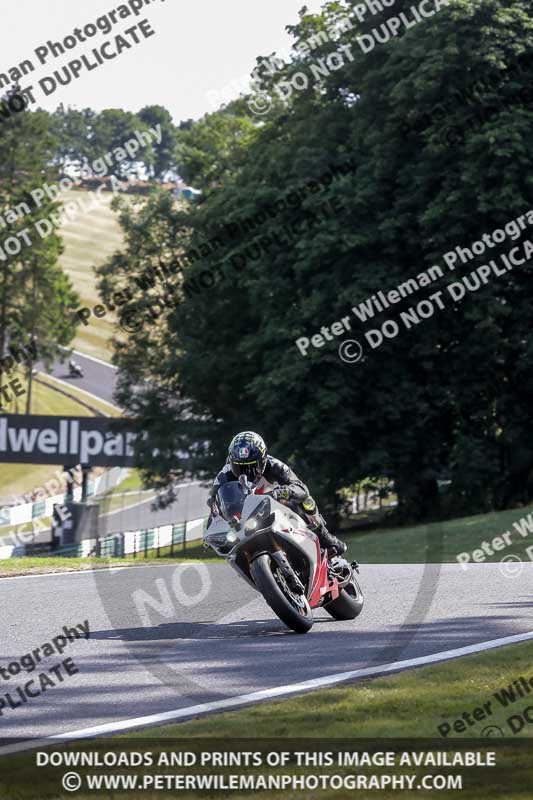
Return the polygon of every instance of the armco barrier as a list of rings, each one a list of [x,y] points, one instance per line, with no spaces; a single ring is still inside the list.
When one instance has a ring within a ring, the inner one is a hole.
[[[196,520],[167,525],[152,529],[110,534],[102,538],[88,539],[78,544],[70,545],[43,553],[39,551],[39,556],[87,557],[91,556],[112,557],[120,557],[128,555],[140,555],[155,550],[159,551],[164,548],[169,548],[172,554],[185,546],[186,542],[202,539],[205,528],[206,518]],[[19,545],[11,545],[0,548],[0,560],[27,555],[31,555],[31,546]]]

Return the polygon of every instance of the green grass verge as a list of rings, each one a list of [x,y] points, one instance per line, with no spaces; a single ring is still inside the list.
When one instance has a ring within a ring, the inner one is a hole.
[[[139,470],[135,469],[128,469],[126,478],[106,493],[106,497],[123,492],[139,490],[143,488],[143,484]]]
[[[436,523],[396,528],[381,528],[345,538],[349,541],[349,555],[364,563],[426,563],[457,562],[457,553],[470,552],[480,547],[483,541],[490,543],[494,537],[499,537],[507,531],[511,532],[511,546],[486,556],[486,561],[497,562],[507,555],[515,553],[524,557],[525,547],[533,541],[522,537],[513,527],[513,522],[517,522],[533,510],[533,506],[523,509],[517,509],[450,520]],[[525,554],[525,561],[530,559]]]
[[[80,406],[81,410],[78,411],[78,415],[92,416],[92,413],[86,407],[87,404],[106,416],[115,417],[121,416],[121,411],[113,405],[85,391],[74,384],[70,383],[66,385],[55,381],[51,376],[44,374],[39,374],[39,379],[45,383],[47,387],[50,387],[53,391],[55,387],[69,393],[76,399],[86,405]],[[54,394],[64,397],[58,390]],[[66,401],[69,398],[65,397]]]
[[[142,502],[152,497],[157,496],[155,492],[148,493],[143,487],[140,471],[136,469],[128,469],[125,479],[104,494],[99,496],[100,508],[100,514],[106,514],[118,510],[125,510]]]
[[[90,571],[94,569],[104,569],[123,565],[131,566],[133,562],[124,559],[116,558],[100,559],[56,557],[24,557],[5,560],[0,560],[0,577],[13,577],[22,575],[41,574],[60,572],[67,572]],[[147,559],[147,561],[156,560],[166,563],[159,559]],[[142,563],[139,558],[136,563]]]
[[[242,710],[211,715],[188,722],[154,728],[131,734],[131,738],[151,736],[155,737],[280,738],[288,737],[303,738],[315,735],[319,738],[436,738],[444,742],[454,739],[479,738],[487,726],[498,726],[506,737],[516,738],[506,720],[512,715],[517,715],[533,702],[533,692],[504,707],[494,695],[522,676],[533,681],[533,641],[444,662],[440,664],[406,671],[390,677],[360,680],[356,683],[308,693],[285,700],[264,703]],[[454,731],[453,723],[490,701],[490,713],[470,726],[463,720],[464,731]],[[533,724],[525,724],[516,737],[533,737]],[[452,730],[443,737],[438,728],[448,724]],[[332,661],[331,672],[335,672],[335,665]]]
[[[158,556],[157,549],[149,549],[146,553],[142,551],[135,555],[131,554],[121,557],[67,557],[57,556],[35,557],[19,557],[0,560],[0,577],[13,577],[21,575],[38,574],[46,574],[52,572],[66,572],[81,571],[120,566],[130,566],[146,564],[168,564],[186,562],[222,562],[212,550],[205,551],[199,541],[187,542],[187,546],[183,548],[182,544],[175,544],[172,552],[170,546],[160,548]]]
[[[101,514],[106,514],[117,511],[127,510],[156,497],[156,493],[148,491],[141,493],[137,491],[107,494],[100,501],[100,506]]]

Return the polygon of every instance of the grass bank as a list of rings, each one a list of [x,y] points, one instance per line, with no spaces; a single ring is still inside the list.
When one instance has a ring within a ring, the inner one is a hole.
[[[172,555],[170,547],[161,548],[159,557],[156,550],[148,550],[146,556],[143,551],[135,556],[95,558],[89,557],[84,558],[55,556],[39,557],[25,557],[0,560],[0,577],[14,577],[22,575],[41,574],[60,572],[66,572],[89,571],[95,569],[107,569],[111,567],[183,563],[191,562],[222,561],[213,554],[204,550],[200,542],[189,542],[184,549],[181,544],[174,545],[174,551]]]
[[[93,308],[101,302],[97,291],[94,267],[100,265],[123,245],[123,236],[117,216],[110,206],[113,197],[112,193],[100,193],[98,206],[80,215],[75,220],[66,220],[60,231],[66,247],[60,259],[60,264],[71,279],[81,298],[81,307]],[[103,318],[99,319],[92,315],[88,321],[89,325],[80,324],[72,346],[81,351],[110,363],[112,353],[111,339],[114,333],[115,314],[109,313]],[[83,189],[73,189],[60,198],[66,202],[79,200],[88,208],[91,204],[88,191]]]
[[[457,562],[457,554],[479,549],[484,541],[490,544],[495,537],[501,537],[503,533],[510,532],[510,546],[500,551],[494,550],[492,555],[486,554],[486,561],[496,562],[506,555],[514,553],[523,555],[525,547],[533,542],[533,533],[530,542],[519,533],[513,525],[533,511],[533,506],[524,508],[454,519],[436,523],[395,528],[379,528],[366,533],[360,533],[345,537],[349,544],[349,555],[364,563],[430,563]]]

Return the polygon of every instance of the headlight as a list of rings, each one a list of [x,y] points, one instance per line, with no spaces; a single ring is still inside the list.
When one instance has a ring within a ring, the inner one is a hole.
[[[226,536],[226,543],[232,544],[238,540],[238,537],[234,531],[230,531]]]
[[[263,499],[254,512],[245,523],[244,528],[245,534],[249,535],[258,530],[264,530],[269,528],[274,523],[275,516],[271,511],[270,497],[269,499],[268,497]]]

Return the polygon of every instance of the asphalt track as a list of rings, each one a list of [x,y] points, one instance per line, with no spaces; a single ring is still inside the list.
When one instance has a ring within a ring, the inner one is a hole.
[[[35,366],[39,371],[52,376],[75,388],[82,389],[109,403],[115,404],[113,399],[116,383],[117,372],[116,368],[101,361],[86,356],[74,350],[73,360],[81,366],[84,374],[83,378],[70,378],[68,363],[70,359],[67,355],[64,362],[56,361],[50,370],[46,370],[41,362]]]
[[[214,701],[361,668],[374,667],[531,631],[533,564],[524,564],[520,576],[504,577],[498,564],[476,564],[463,571],[459,565],[362,565],[360,579],[367,605],[356,621],[335,622],[321,609],[311,632],[303,637],[292,633],[274,616],[262,599],[225,564],[151,566],[90,573],[0,579],[0,604],[11,611],[4,616],[0,665],[4,667],[61,633],[63,627],[89,621],[91,638],[75,640],[61,656],[54,655],[41,662],[36,673],[23,673],[6,681],[0,677],[1,694],[71,656],[80,672],[17,709],[6,708],[0,718],[2,745],[12,737],[41,738]],[[441,720],[435,708],[435,729]]]
[[[176,490],[176,499],[171,505],[164,509],[152,510],[153,497],[137,503],[132,507],[105,513],[105,504],[101,503],[101,513],[99,525],[100,536],[130,530],[141,530],[176,523],[201,519],[207,516],[208,510],[206,503],[209,489],[208,484],[196,481],[188,484],[179,486]],[[135,501],[135,494],[124,499],[130,502]]]

